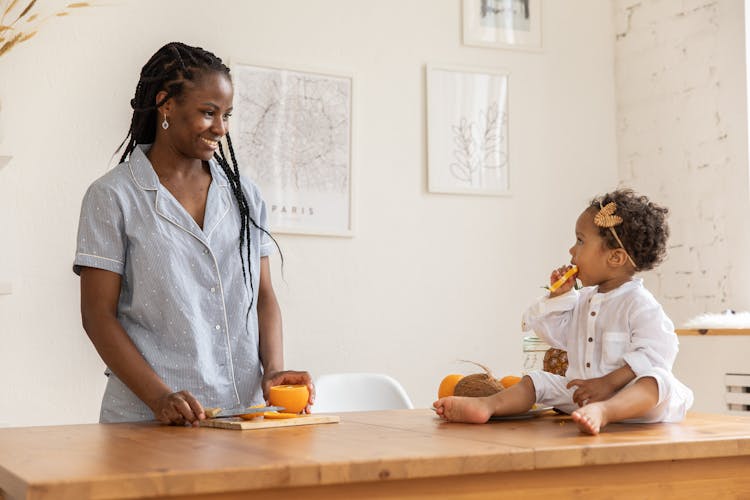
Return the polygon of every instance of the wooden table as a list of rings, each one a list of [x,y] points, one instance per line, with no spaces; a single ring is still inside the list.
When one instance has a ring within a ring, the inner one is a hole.
[[[692,413],[682,424],[612,424],[598,437],[582,435],[569,417],[551,416],[481,425],[453,424],[438,420],[430,410],[399,410],[381,412],[343,413],[341,423],[246,431],[173,427],[150,424],[81,425],[0,429],[0,487],[6,498],[57,499],[170,497],[226,499],[235,498],[289,499],[358,498],[544,498],[697,498],[750,497],[750,418]]]

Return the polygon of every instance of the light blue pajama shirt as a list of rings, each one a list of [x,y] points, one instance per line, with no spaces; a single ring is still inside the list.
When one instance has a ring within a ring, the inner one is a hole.
[[[203,229],[160,182],[146,155],[149,146],[138,146],[125,161],[91,184],[83,200],[73,270],[79,275],[81,267],[100,268],[120,274],[122,279],[117,315],[122,326],[149,364],[173,391],[186,390],[192,393],[204,407],[236,407],[262,403],[257,306],[261,258],[272,253],[273,244],[269,237],[251,225],[251,271],[243,282],[239,248],[240,214],[226,175],[214,160],[209,162],[212,179],[208,192]],[[148,420],[155,418],[150,409],[107,368],[108,381],[102,403],[100,422],[112,422]],[[256,186],[243,177],[242,182],[251,217],[263,228],[267,222],[266,207]],[[256,294],[249,317],[247,313],[252,291]]]

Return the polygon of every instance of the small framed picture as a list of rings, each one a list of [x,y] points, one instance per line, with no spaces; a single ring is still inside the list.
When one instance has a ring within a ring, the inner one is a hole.
[[[488,47],[531,50],[542,50],[541,0],[463,0],[463,43],[467,45]]]
[[[238,64],[232,70],[235,87],[234,112],[231,132],[241,171],[258,185],[267,206],[270,230],[274,232],[331,236],[353,236],[352,184],[352,140],[353,76],[347,75]]]
[[[510,195],[508,124],[508,90],[509,76],[507,72],[492,69],[451,67],[427,65],[427,95],[428,191],[435,193],[451,193],[497,195]]]

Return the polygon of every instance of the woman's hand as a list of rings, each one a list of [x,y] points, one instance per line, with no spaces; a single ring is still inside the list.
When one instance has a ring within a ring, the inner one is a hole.
[[[288,370],[284,371],[276,371],[264,374],[262,383],[263,397],[267,402],[270,387],[280,385],[305,385],[308,387],[309,395],[308,403],[304,411],[306,413],[311,413],[311,407],[314,403],[315,393],[315,389],[310,374],[305,371],[297,371]]]
[[[103,361],[132,392],[151,409],[156,419],[164,423],[185,425],[186,421],[196,426],[199,419],[205,418],[202,406],[188,391],[173,392],[159,376],[145,359],[122,326],[117,317],[117,311],[121,288],[122,278],[119,274],[106,270],[84,267],[81,271],[81,307],[83,326]]]
[[[206,418],[203,408],[199,401],[188,391],[177,391],[179,392],[166,393],[154,401],[150,406],[157,420],[163,423],[173,425],[185,425],[187,422],[194,426],[199,426],[199,421]]]

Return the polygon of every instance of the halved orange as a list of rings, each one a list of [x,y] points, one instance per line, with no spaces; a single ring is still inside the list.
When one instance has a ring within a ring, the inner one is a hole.
[[[276,406],[283,407],[285,412],[295,414],[300,413],[307,406],[309,398],[309,391],[306,385],[281,385],[271,387],[269,391],[269,400],[272,406]]]

